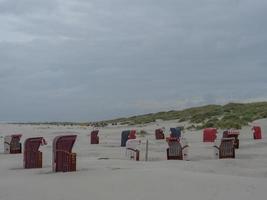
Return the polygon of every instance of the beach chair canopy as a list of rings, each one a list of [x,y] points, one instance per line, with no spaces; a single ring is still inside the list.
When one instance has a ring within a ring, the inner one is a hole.
[[[170,128],[170,133],[171,131],[170,137],[175,138],[180,138],[181,136],[181,128],[179,127],[175,128]]]

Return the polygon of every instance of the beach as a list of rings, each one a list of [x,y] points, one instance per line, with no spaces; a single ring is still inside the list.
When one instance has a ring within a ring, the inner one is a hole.
[[[93,129],[92,127],[80,126],[25,125],[7,124],[0,124],[0,136],[18,133],[23,135],[21,140],[22,144],[28,137],[43,136],[48,144],[39,148],[43,153],[43,168],[37,169],[23,169],[23,154],[3,154],[3,138],[1,138],[0,151],[0,200],[28,200],[32,199],[45,200],[82,200],[86,199],[101,200],[105,199],[112,200],[118,200],[122,199],[135,200],[177,199],[220,200],[230,199],[241,200],[262,200],[266,198],[267,172],[267,141],[264,134],[264,130],[267,131],[267,118],[255,122],[263,128],[263,140],[253,140],[251,127],[247,126],[240,130],[240,148],[236,150],[236,159],[215,159],[213,143],[202,143],[202,130],[194,131],[186,130],[182,133],[182,137],[186,138],[189,144],[189,161],[166,160],[166,149],[168,145],[165,140],[155,140],[155,128],[165,127],[167,136],[169,128],[184,124],[174,121],[163,121],[152,123],[142,126],[108,126],[99,129],[100,144],[92,145],[88,136]],[[72,151],[77,153],[77,172],[56,173],[52,171],[52,141],[57,135],[76,134],[77,138]],[[127,159],[124,147],[120,147],[121,132],[128,129],[144,130],[149,134],[137,137],[142,140],[140,158],[139,162]],[[145,145],[147,139],[149,142],[148,161],[145,161]],[[219,130],[219,137],[223,131]]]

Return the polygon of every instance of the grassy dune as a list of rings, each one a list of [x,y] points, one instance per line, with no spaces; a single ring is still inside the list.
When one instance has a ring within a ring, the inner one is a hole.
[[[158,119],[165,120],[173,120],[177,119],[179,122],[188,121],[192,124],[191,128],[204,128],[208,127],[225,128],[240,128],[255,120],[267,117],[267,102],[258,102],[254,103],[231,103],[224,105],[210,105],[198,107],[191,108],[179,111],[172,110],[167,112],[163,112],[153,113],[125,118],[113,119],[115,120],[102,121],[102,123],[115,123],[135,125],[140,124],[144,124],[154,122]]]
[[[55,122],[21,123],[22,124],[27,124],[38,125],[42,124],[51,125],[65,125],[71,126],[75,125],[82,126],[105,126],[108,124],[121,124],[134,125],[145,124],[159,120],[178,120],[179,122],[183,122],[187,121],[192,125],[186,128],[200,129],[210,127],[223,128],[221,129],[230,128],[235,128],[239,129],[243,126],[247,125],[251,122],[258,119],[267,118],[267,102],[257,102],[253,103],[231,103],[224,105],[208,105],[199,107],[195,107],[182,110],[178,111],[173,110],[165,112],[152,113],[148,114],[129,117],[125,118],[121,118],[96,122]]]

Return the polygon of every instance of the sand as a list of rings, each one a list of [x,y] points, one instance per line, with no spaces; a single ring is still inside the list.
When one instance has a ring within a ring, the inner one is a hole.
[[[100,128],[100,145],[90,145],[88,135],[91,131],[92,127],[64,126],[39,126],[0,124],[0,136],[16,133],[23,133],[22,144],[27,137],[43,136],[49,144],[40,148],[43,153],[43,169],[23,169],[23,158],[22,154],[15,155],[3,154],[3,139],[0,139],[0,200],[82,200],[86,199],[97,200],[149,200],[176,199],[191,200],[195,199],[202,200],[224,200],[228,199],[243,200],[261,200],[266,199],[267,191],[267,140],[264,135],[262,140],[253,141],[250,127],[245,127],[241,130],[240,141],[240,149],[236,150],[236,159],[229,159],[219,160],[214,158],[212,143],[202,143],[202,131],[186,131],[183,135],[189,141],[189,161],[166,161],[166,154],[167,142],[163,141],[155,141],[154,136],[154,129],[163,126],[167,129],[180,125],[175,121],[153,123],[142,127],[135,127],[138,130],[146,130],[150,134],[141,138],[141,162],[129,160],[125,157],[125,149],[120,146],[120,136],[122,130],[134,127],[125,127],[121,126]],[[52,151],[52,141],[55,136],[65,134],[76,133],[78,137],[72,152],[77,152],[77,171],[66,173],[53,173],[51,165]],[[149,139],[149,162],[144,161],[144,152],[146,139]],[[257,121],[267,133],[267,118]]]

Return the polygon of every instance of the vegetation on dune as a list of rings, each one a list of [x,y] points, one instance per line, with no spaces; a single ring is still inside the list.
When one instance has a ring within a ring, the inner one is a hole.
[[[191,128],[198,128],[198,129],[210,127],[223,128],[235,128],[239,129],[242,127],[255,120],[263,118],[267,118],[267,102],[259,102],[255,103],[231,103],[224,105],[210,105],[198,107],[191,108],[179,111],[173,111],[154,113],[126,118],[114,119],[116,120],[103,121],[106,123],[116,123],[133,125],[150,123],[160,119],[161,120],[173,120],[177,119],[181,122],[187,121],[191,123]]]
[[[94,126],[101,127],[105,126],[109,124],[115,125],[119,124],[124,125],[136,125],[145,124],[153,122],[157,120],[178,120],[179,122],[183,122],[187,121],[191,124],[186,128],[200,129],[209,127],[222,128],[222,129],[229,128],[235,128],[239,129],[243,126],[247,125],[255,120],[263,118],[267,118],[267,102],[258,102],[254,103],[231,103],[224,105],[208,105],[199,107],[189,108],[184,110],[178,111],[170,110],[172,111],[153,113],[125,118],[120,118],[112,120],[101,121],[97,122],[85,122],[81,123],[77,122],[56,122],[34,123],[23,123],[21,124],[46,125],[56,125],[71,126],[75,125],[80,126]],[[144,135],[143,131],[140,135]]]

